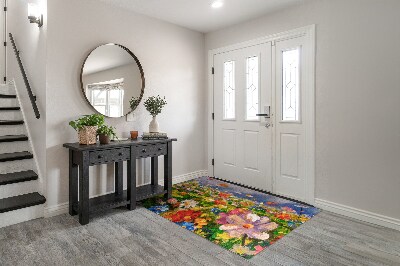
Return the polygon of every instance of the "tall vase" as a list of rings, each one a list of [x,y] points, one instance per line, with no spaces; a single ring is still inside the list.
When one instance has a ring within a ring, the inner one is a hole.
[[[159,124],[156,119],[156,116],[153,116],[153,118],[149,125],[149,132],[152,133],[158,133],[159,131]]]

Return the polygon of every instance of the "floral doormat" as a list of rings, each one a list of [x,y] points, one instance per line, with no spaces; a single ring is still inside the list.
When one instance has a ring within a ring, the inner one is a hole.
[[[247,259],[251,258],[296,228],[310,219],[319,212],[317,208],[235,185],[208,177],[200,177],[200,178],[174,185],[172,194],[173,198],[165,202],[160,198],[153,198],[142,201],[143,206],[150,210],[190,231]]]

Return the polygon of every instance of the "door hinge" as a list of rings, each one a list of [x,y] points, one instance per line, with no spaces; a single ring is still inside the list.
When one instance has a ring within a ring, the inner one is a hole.
[[[7,12],[7,7],[4,7],[4,12]]]
[[[7,42],[3,42],[5,43],[2,45],[7,46]]]
[[[215,161],[214,160],[213,158],[211,164],[212,162],[212,166],[214,166]]]
[[[214,112],[213,114],[212,112],[212,120],[214,120],[215,116]]]
[[[212,67],[211,72],[214,76],[215,71],[214,67]]]
[[[5,77],[3,79],[5,83],[7,80],[7,78]]]

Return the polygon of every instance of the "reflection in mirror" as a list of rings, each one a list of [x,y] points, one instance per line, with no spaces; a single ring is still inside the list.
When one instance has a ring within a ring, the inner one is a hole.
[[[83,93],[90,104],[96,111],[108,117],[122,117],[132,111],[129,102],[132,97],[137,97],[141,100],[144,89],[144,76],[142,68],[136,56],[126,48],[120,45],[114,44],[107,44],[98,47],[92,51],[86,59],[83,65],[81,79]]]

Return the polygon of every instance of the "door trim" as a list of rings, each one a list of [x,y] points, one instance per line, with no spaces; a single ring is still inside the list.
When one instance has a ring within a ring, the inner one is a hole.
[[[207,134],[208,150],[208,156],[207,165],[209,175],[214,177],[214,168],[212,162],[214,155],[214,121],[211,116],[214,112],[214,80],[212,70],[214,66],[214,56],[221,53],[236,50],[269,42],[272,42],[273,46],[272,56],[273,64],[275,64],[274,46],[275,42],[305,36],[308,54],[304,57],[306,58],[305,76],[305,86],[307,89],[304,93],[304,97],[308,103],[305,108],[305,115],[306,127],[305,140],[306,156],[305,160],[306,176],[306,202],[313,205],[315,201],[315,111],[315,24],[307,26],[291,30],[244,42],[210,50],[208,52],[208,105],[207,122],[208,130]],[[272,132],[272,167],[274,168],[276,151],[275,146],[275,140],[276,136],[275,132],[276,126]],[[273,66],[272,81],[273,90],[272,101],[275,102],[275,81],[276,77]],[[275,169],[272,170],[272,193],[275,193]],[[276,115],[271,121],[275,125]],[[275,109],[270,111],[275,113]]]

